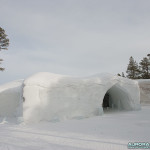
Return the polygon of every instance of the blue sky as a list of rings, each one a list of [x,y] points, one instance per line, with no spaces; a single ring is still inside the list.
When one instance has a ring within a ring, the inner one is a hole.
[[[150,52],[150,0],[96,0],[12,0],[0,0],[0,26],[4,28],[10,40],[10,45],[8,51],[0,51],[0,58],[4,59],[2,66],[6,68],[5,72],[0,72],[0,83],[3,83],[19,79],[26,78],[31,75],[38,72],[48,72],[71,75],[74,76],[85,76],[92,75],[96,73],[107,72],[114,74],[120,73],[126,69],[130,55],[133,56],[138,62]]]

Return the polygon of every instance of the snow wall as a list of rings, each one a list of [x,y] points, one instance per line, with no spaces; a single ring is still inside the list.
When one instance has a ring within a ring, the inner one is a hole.
[[[25,101],[23,105],[23,117],[26,122],[38,122],[43,120],[54,121],[66,120],[68,119],[89,117],[103,114],[103,109],[102,105],[105,94],[109,93],[112,105],[112,107],[117,109],[124,110],[140,110],[140,93],[137,81],[135,81],[120,77],[107,74],[102,74],[89,77],[85,78],[78,78],[60,75],[48,73],[39,73],[32,76],[25,80],[24,83],[23,96]]]
[[[141,80],[137,80],[140,88],[140,95],[141,103],[146,104],[150,104],[150,79],[139,79]]]
[[[21,117],[23,115],[23,111],[22,106],[23,106],[22,95],[22,90],[23,80],[17,80],[19,81],[14,81],[7,84],[3,84],[5,85],[0,86],[0,117]]]

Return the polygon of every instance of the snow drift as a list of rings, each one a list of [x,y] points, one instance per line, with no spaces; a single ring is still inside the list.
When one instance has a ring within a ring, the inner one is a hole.
[[[23,116],[25,121],[30,122],[37,122],[43,120],[54,121],[70,119],[75,118],[81,118],[99,115],[103,113],[103,107],[102,107],[104,99],[106,93],[109,94],[109,107],[113,109],[136,110],[140,110],[140,93],[137,81],[134,81],[117,76],[113,76],[109,74],[102,74],[89,77],[85,78],[77,78],[66,76],[48,73],[39,73],[30,77],[24,81],[23,97],[25,101],[23,106],[24,111]]]
[[[19,81],[14,81],[7,84],[5,84],[1,86],[0,87],[0,117],[18,117],[22,116],[22,107],[23,103],[22,98],[22,86],[23,80],[17,80]]]
[[[140,88],[140,95],[141,103],[150,104],[150,79],[139,79],[141,80],[137,80]]]

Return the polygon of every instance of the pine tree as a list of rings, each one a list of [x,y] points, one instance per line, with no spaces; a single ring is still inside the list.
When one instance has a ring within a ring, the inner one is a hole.
[[[0,27],[0,51],[3,50],[7,50],[7,48],[9,45],[9,38],[8,40],[6,33],[5,35],[5,30]],[[0,71],[3,71],[5,69],[1,67],[0,66]],[[0,59],[0,65],[1,63],[1,62],[4,60]]]
[[[141,76],[143,79],[150,79],[150,58],[145,57],[141,60],[140,64],[140,68]],[[150,54],[146,55],[149,56],[149,55]]]
[[[131,56],[129,60],[129,65],[128,63],[126,74],[127,72],[127,77],[131,79],[138,79],[139,78],[139,74],[140,74],[138,65],[136,61],[133,60],[135,59]]]
[[[122,77],[125,77],[124,72],[122,72]]]

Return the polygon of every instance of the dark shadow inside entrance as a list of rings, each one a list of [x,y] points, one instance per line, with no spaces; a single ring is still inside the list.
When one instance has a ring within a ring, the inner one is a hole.
[[[111,106],[110,94],[107,92],[104,97],[102,105],[103,109],[103,111],[108,111],[109,109],[109,112],[112,107]]]
[[[110,107],[110,103],[109,100],[110,102],[110,97],[109,93],[106,93],[104,97],[102,105],[103,109],[106,109]]]

